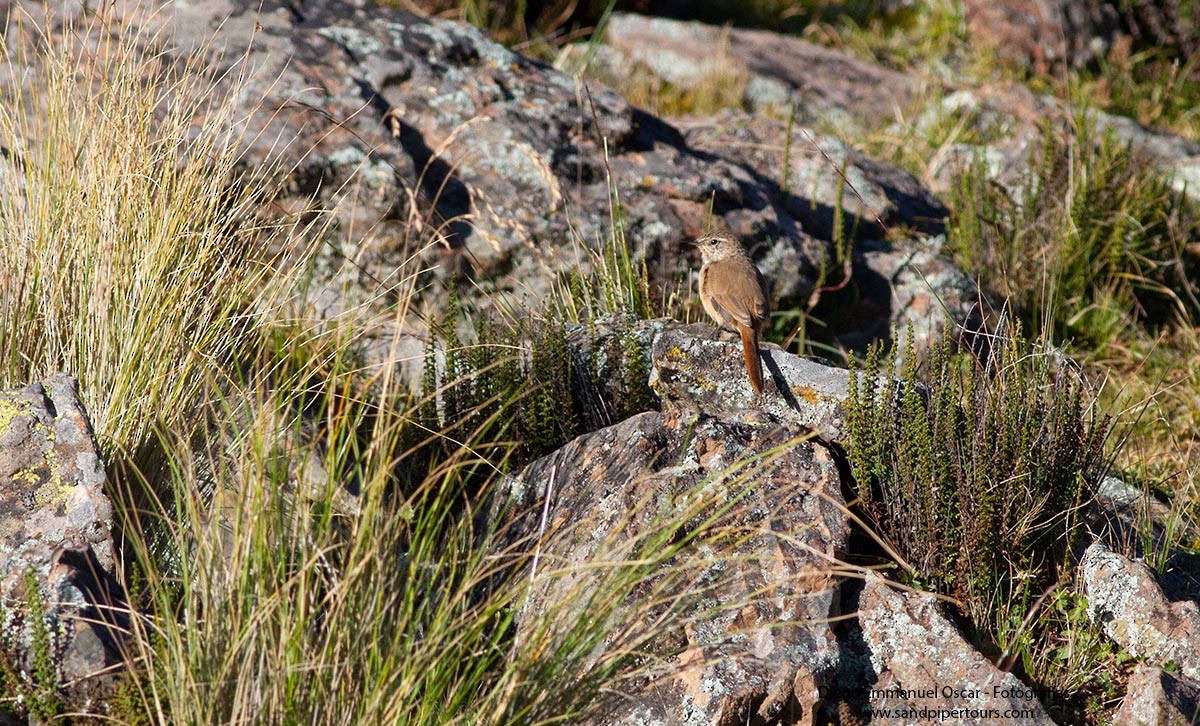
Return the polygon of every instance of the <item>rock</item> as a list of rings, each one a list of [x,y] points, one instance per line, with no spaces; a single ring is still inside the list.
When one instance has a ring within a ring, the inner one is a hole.
[[[1189,58],[1200,52],[1200,32],[1195,23],[1195,13],[1181,12],[1181,3],[1156,1],[1118,2],[1111,0],[965,0],[964,5],[969,33],[973,42],[995,49],[1000,57],[1013,61],[1039,74],[1046,74],[1064,67],[1079,68],[1105,60],[1111,51],[1118,49],[1126,56],[1130,50],[1171,49],[1178,57]]]
[[[364,0],[314,0],[301,6],[281,1],[224,0],[214,3],[176,3],[146,19],[146,3],[131,2],[112,9],[128,27],[163,25],[178,57],[208,53],[216,74],[227,73],[216,93],[230,93],[243,106],[246,169],[280,168],[284,187],[275,205],[296,212],[336,204],[334,222],[320,247],[309,302],[330,319],[354,309],[372,326],[363,348],[371,360],[400,360],[407,380],[419,381],[427,319],[436,319],[454,283],[483,304],[520,308],[521,301],[545,300],[569,269],[586,274],[594,262],[588,248],[611,236],[613,189],[619,198],[624,240],[635,263],[645,260],[653,285],[669,286],[694,265],[678,243],[704,232],[710,212],[742,238],[773,283],[774,308],[805,306],[832,254],[833,207],[841,203],[858,237],[876,237],[882,226],[937,232],[946,210],[926,189],[895,167],[871,160],[829,137],[821,137],[824,154],[807,143],[792,143],[785,175],[786,123],[721,117],[683,131],[638,109],[599,84],[586,89],[574,78],[489,41],[475,27],[422,17]],[[805,114],[889,118],[914,95],[917,83],[904,75],[802,41],[757,31],[733,31],[734,45],[761,85],[778,84]],[[878,301],[856,307],[854,317],[902,313],[886,291]],[[413,314],[399,320],[390,307],[408,284],[419,292]],[[893,318],[855,320],[854,340],[889,328]],[[839,195],[839,177],[826,155],[840,163],[861,195]],[[624,16],[612,27],[636,33],[637,16]],[[243,67],[252,69],[243,88],[230,86]],[[721,30],[697,25],[704,37]],[[693,27],[661,20],[671,28]]]
[[[1200,683],[1182,676],[1171,674],[1144,664],[1138,664],[1128,682],[1126,692],[1120,707],[1113,716],[1113,724],[1143,724],[1147,726],[1183,726],[1200,723]]]
[[[819,435],[834,442],[844,438],[845,414],[844,406],[848,393],[848,371],[794,355],[767,344],[762,347],[765,395],[758,401],[748,382],[740,340],[733,334],[719,333],[712,325],[668,323],[653,340],[651,386],[668,408],[701,411],[711,415],[733,416],[746,409],[754,407],[778,419],[811,429]]]
[[[1033,692],[1012,674],[1000,670],[967,643],[958,629],[941,611],[937,598],[927,593],[893,590],[881,576],[868,572],[860,599],[858,618],[876,681],[870,685],[869,702],[877,723],[911,723],[934,720],[940,723],[983,724],[1010,720],[1024,724],[1053,723]]]
[[[714,70],[732,67],[746,79],[745,104],[756,115],[772,112],[786,116],[793,104],[802,123],[826,122],[839,127],[861,125],[864,119],[892,118],[910,108],[921,91],[921,82],[913,77],[862,60],[849,53],[772,32],[731,28],[614,12],[606,29],[605,44],[615,52],[608,57],[611,72],[628,75],[634,66],[644,67],[676,87],[691,88],[707,81]]]
[[[652,623],[654,593],[694,592],[696,599],[667,633],[638,648],[654,654],[653,664],[618,695],[602,700],[589,724],[728,724],[769,721],[793,723],[811,718],[821,689],[838,666],[838,648],[828,619],[836,613],[836,580],[829,567],[835,554],[846,546],[848,526],[835,463],[827,450],[807,440],[801,428],[768,419],[700,418],[651,411],[577,439],[551,455],[532,463],[500,487],[497,507],[515,536],[537,540],[541,504],[551,482],[554,486],[538,556],[566,571],[539,579],[517,619],[516,638],[553,637],[556,628],[568,633],[577,609],[563,606],[595,591],[597,568],[572,565],[629,559],[658,522],[711,487],[720,487],[716,501],[733,503],[727,512],[698,511],[689,524],[716,515],[714,527],[728,528],[728,538],[706,538],[704,534],[630,593],[613,617],[617,622]],[[729,468],[768,452],[778,453],[736,471]],[[609,641],[598,648],[623,646]]]
[[[88,418],[79,400],[74,380],[58,373],[38,383],[0,393],[0,503],[0,596],[3,602],[3,632],[15,649],[18,667],[30,674],[39,655],[33,646],[38,626],[25,606],[32,597],[44,608],[42,622],[49,636],[49,655],[69,705],[85,710],[90,700],[109,693],[123,660],[120,653],[124,600],[115,582],[111,504],[103,489],[106,474]]]
[[[421,287],[430,311],[444,303],[437,286],[423,285],[432,277],[469,277],[491,295],[545,300],[559,275],[575,266],[586,272],[592,262],[585,249],[610,235],[612,189],[618,192],[625,237],[635,260],[645,259],[654,282],[666,284],[686,266],[678,242],[701,232],[710,202],[716,215],[806,257],[815,253],[790,209],[800,207],[769,176],[726,157],[691,149],[677,129],[629,104],[612,91],[599,85],[587,89],[570,76],[502,47],[471,26],[418,16],[366,0],[312,0],[301,7],[281,1],[228,0],[223,3],[174,4],[167,13],[182,52],[195,52],[219,26],[217,71],[244,63],[256,70],[247,88],[238,92],[248,105],[266,99],[250,116],[246,166],[258,167],[275,159],[288,173],[284,205],[302,209],[311,195],[326,203],[344,201],[338,212],[338,228],[364,236],[354,241],[336,234],[320,264],[324,288],[313,295],[329,315],[374,297],[421,269]],[[279,136],[292,141],[282,152],[269,144]]]
[[[671,321],[666,319],[644,320],[627,313],[604,316],[586,325],[570,326],[567,330],[567,347],[572,357],[573,388],[577,391],[587,391],[582,408],[584,430],[593,431],[616,423],[633,414],[659,408],[659,400],[649,385],[653,341]]]
[[[1156,499],[1149,490],[1133,486],[1115,476],[1110,475],[1103,478],[1096,487],[1094,499],[1085,510],[1089,529],[1095,539],[1110,549],[1133,553],[1137,556],[1146,556],[1145,544],[1152,553],[1170,549],[1173,538],[1187,538],[1188,525],[1173,515],[1169,505]]]
[[[726,154],[756,169],[784,169],[787,156],[787,188],[798,195],[800,207],[787,210],[803,223],[805,230],[821,239],[836,239],[834,210],[840,205],[845,225],[840,238],[859,240],[853,247],[850,286],[858,293],[845,303],[836,301],[835,340],[851,349],[862,350],[873,341],[890,339],[894,330],[902,333],[912,325],[916,349],[923,350],[944,333],[946,320],[969,332],[983,329],[982,309],[998,309],[941,249],[945,243],[944,222],[950,210],[908,172],[858,153],[837,138],[797,128],[789,141],[786,122],[751,118],[738,112],[723,112],[712,117],[679,122],[691,147]],[[782,305],[807,309],[813,287],[798,288],[796,281],[808,283],[819,278],[819,270],[797,267],[821,256],[817,250],[806,256],[787,256],[794,247],[778,249],[767,240],[758,264],[774,285],[774,297]],[[888,233],[894,225],[914,232],[912,237],[902,239]],[[826,285],[834,285],[842,272],[834,271]],[[754,230],[743,230],[743,238],[755,240]],[[841,190],[843,174],[848,186]]]
[[[1038,96],[1025,87],[1013,84],[1000,84],[983,89],[956,91],[925,109],[916,121],[917,131],[943,124],[947,116],[958,118],[972,135],[985,141],[976,145],[962,144],[952,145],[934,161],[929,173],[934,193],[947,190],[957,171],[978,160],[982,160],[990,177],[1000,182],[1014,199],[1020,199],[1030,170],[1030,160],[1041,151],[1044,124],[1049,121],[1055,130],[1069,137],[1077,133],[1073,107],[1051,96]],[[1170,180],[1175,190],[1200,200],[1200,143],[1168,132],[1146,127],[1129,118],[1089,109],[1087,116],[1099,132],[1092,141],[1100,141],[1109,132]]]
[[[1117,8],[1102,0],[967,0],[964,4],[968,29],[972,39],[997,51],[1000,56],[1044,74],[1064,65],[1077,68],[1103,58],[1111,44],[1118,26]]]
[[[1194,599],[1172,602],[1157,582],[1152,571],[1145,564],[1128,559],[1097,542],[1087,548],[1079,565],[1079,573],[1086,590],[1089,617],[1102,626],[1104,631],[1112,640],[1135,656],[1157,665],[1173,664],[1183,676],[1200,680],[1200,607]]]
[[[1129,118],[1092,110],[1088,115],[1101,131],[1111,132],[1121,141],[1144,154],[1169,177],[1175,190],[1188,195],[1195,200],[1200,200],[1200,143],[1169,133],[1148,128]]]
[[[938,341],[948,337],[953,344],[979,350],[987,345],[988,313],[1002,308],[941,251],[947,240],[944,234],[920,240],[911,240],[894,243],[872,242],[860,245],[855,256],[854,279],[856,289],[859,293],[857,303],[847,313],[848,322],[842,324],[837,340],[851,350],[864,351],[871,342],[890,339],[894,330],[899,339],[893,343],[902,344],[911,330],[914,348],[918,353],[927,350]],[[897,361],[902,363],[904,355],[898,354]]]

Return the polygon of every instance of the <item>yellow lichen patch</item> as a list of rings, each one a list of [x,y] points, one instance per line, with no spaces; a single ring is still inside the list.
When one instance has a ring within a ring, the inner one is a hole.
[[[56,451],[50,450],[45,453],[41,464],[26,467],[13,474],[12,478],[17,481],[22,481],[36,487],[33,496],[35,506],[55,508],[65,503],[71,495],[73,484],[65,479]]]
[[[666,358],[671,361],[674,362],[682,361],[685,357],[685,352],[678,346],[673,346],[667,351]]]
[[[29,403],[20,403],[5,399],[0,399],[0,434],[6,433],[11,426],[12,422],[17,416],[28,413],[29,409]]]
[[[810,386],[792,386],[793,394],[799,399],[803,399],[807,404],[814,405],[820,400],[820,396],[816,390]]]

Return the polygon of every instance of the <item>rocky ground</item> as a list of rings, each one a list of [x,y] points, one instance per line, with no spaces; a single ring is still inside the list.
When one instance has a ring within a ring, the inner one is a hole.
[[[912,325],[918,350],[943,335],[974,347],[1004,309],[945,253],[947,205],[941,200],[960,165],[982,158],[996,185],[1019,187],[1043,123],[1066,123],[1074,111],[1063,102],[1016,86],[929,89],[925,80],[796,37],[618,13],[611,18],[603,44],[563,54],[561,70],[492,42],[475,28],[357,0],[175,3],[150,21],[129,13],[123,33],[138,23],[170,27],[167,54],[210,53],[216,69],[254,69],[246,89],[246,167],[278,164],[283,176],[280,208],[337,210],[319,257],[309,303],[327,321],[351,311],[380,319],[363,356],[398,368],[417,387],[433,358],[421,355],[450,297],[476,299],[481,310],[534,307],[573,275],[593,274],[617,218],[632,260],[644,265],[653,291],[689,284],[697,263],[683,245],[716,220],[743,240],[770,284],[773,310],[810,310],[843,289],[829,343],[854,352]],[[746,385],[738,345],[704,324],[627,319],[620,328],[646,362],[647,409],[587,434],[507,475],[487,506],[510,543],[537,541],[540,557],[585,564],[612,541],[637,540],[663,509],[697,485],[728,488],[731,507],[713,516],[741,534],[713,558],[734,569],[707,598],[744,603],[737,613],[719,609],[649,651],[663,655],[657,665],[603,698],[587,723],[680,724],[912,722],[887,711],[932,713],[947,723],[1053,723],[1040,693],[972,644],[968,627],[942,601],[860,563],[881,553],[856,533],[846,422],[848,371],[768,345],[763,352],[768,393],[759,400]],[[59,374],[0,394],[0,541],[5,646],[21,671],[54,668],[69,704],[88,710],[109,695],[121,670],[128,606],[115,577],[112,514],[102,457],[72,379]],[[1200,710],[1200,585],[1185,578],[1163,583],[1126,546],[1140,497],[1115,485],[1097,494],[1092,533],[1076,565],[1091,620],[1137,664],[1111,717],[1115,723],[1194,723]],[[616,77],[649,72],[678,88],[709,82],[716,69],[735,68],[743,109],[666,120],[632,105],[612,89],[566,72],[588,53],[591,72]],[[857,129],[933,122],[949,109],[976,126],[975,143],[949,143],[924,180],[850,147]],[[1200,143],[1093,110],[1098,127],[1112,130],[1191,196],[1200,188]],[[545,625],[546,605],[589,583],[583,569],[576,580],[551,580],[515,616],[515,639]],[[389,323],[389,305],[411,288],[420,315]],[[10,3],[6,12],[44,18],[42,6]],[[38,616],[27,611],[32,587],[49,603]],[[579,356],[604,330],[569,342]],[[37,662],[38,640],[49,640],[52,665]],[[636,593],[622,607],[642,614]],[[1068,42],[1060,54],[1084,52]]]

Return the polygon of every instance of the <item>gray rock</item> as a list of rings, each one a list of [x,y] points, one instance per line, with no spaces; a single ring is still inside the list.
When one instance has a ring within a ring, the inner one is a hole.
[[[534,593],[518,615],[516,639],[567,636],[578,610],[563,603],[586,603],[597,585],[595,564],[630,557],[654,525],[711,486],[725,492],[716,499],[732,503],[727,512],[701,511],[687,521],[698,524],[711,516],[728,537],[698,539],[690,554],[676,556],[630,594],[613,617],[619,623],[650,623],[656,618],[653,593],[667,581],[667,592],[694,592],[695,600],[672,629],[638,648],[654,655],[652,664],[617,695],[602,699],[588,724],[729,724],[763,720],[792,722],[811,717],[821,689],[837,669],[839,652],[828,618],[836,614],[836,584],[830,561],[846,544],[848,529],[835,463],[826,449],[810,442],[801,428],[764,419],[700,418],[650,412],[584,436],[525,468],[500,488],[497,499],[513,536],[537,541],[544,572],[554,567],[558,572],[535,581]],[[544,536],[539,539],[539,509],[553,483]],[[598,644],[594,659],[623,644],[619,633],[616,641]],[[703,571],[695,572],[697,551],[705,554]],[[739,462],[766,456],[744,469]]]
[[[711,153],[720,153],[772,177],[796,196],[788,210],[804,224],[806,231],[824,240],[834,240],[833,212],[840,205],[845,218],[845,238],[883,236],[888,225],[905,224],[920,232],[937,233],[943,230],[949,209],[915,178],[896,166],[870,158],[852,148],[842,139],[798,125],[789,126],[784,120],[754,117],[738,111],[726,110],[711,116],[682,119],[677,122],[690,147]]]
[[[1136,724],[1148,726],[1184,726],[1200,723],[1200,683],[1185,677],[1169,673],[1140,663],[1135,669],[1127,684],[1125,696],[1119,708],[1113,716],[1113,724]]]
[[[33,648],[35,624],[24,604],[33,595],[44,605],[43,623],[50,637],[49,655],[70,706],[85,708],[92,699],[109,693],[123,660],[120,655],[121,625],[125,613],[124,598],[113,578],[112,506],[104,491],[105,472],[89,420],[79,400],[74,379],[58,373],[39,383],[0,393],[0,511],[0,592],[5,620],[0,626],[14,645],[19,667],[29,674],[38,655]],[[28,586],[37,587],[36,596],[29,592]]]
[[[1035,694],[1012,674],[1001,671],[968,643],[956,627],[943,613],[936,597],[926,593],[895,590],[879,575],[869,571],[860,598],[858,618],[876,679],[870,686],[870,706],[878,723],[913,723],[931,718],[940,723],[969,724],[991,724],[1009,720],[1025,724],[1053,724]],[[882,718],[885,709],[893,713],[890,719]],[[930,716],[920,716],[921,709],[929,709]]]
[[[946,239],[944,234],[924,239],[894,243],[864,243],[856,256],[855,283],[860,293],[859,312],[850,319],[862,322],[858,325],[845,325],[838,339],[850,349],[863,350],[873,341],[890,339],[894,334],[902,343],[911,331],[914,348],[918,353],[925,351],[941,339],[948,337],[953,344],[979,350],[986,349],[989,312],[1002,308],[941,251]]]
[[[864,119],[890,118],[907,109],[920,93],[920,83],[913,77],[860,60],[852,54],[772,32],[721,27],[615,12],[609,22],[604,42],[616,52],[606,59],[617,73],[628,73],[633,65],[643,66],[677,87],[691,88],[706,81],[713,71],[732,67],[747,78],[745,101],[748,109],[758,114],[771,111],[785,115],[794,103],[802,123],[826,121],[838,126],[861,124]]]
[[[917,131],[945,122],[946,117],[957,118],[982,144],[957,144],[938,157],[930,171],[934,192],[944,191],[953,180],[955,172],[981,159],[991,177],[1001,183],[1014,199],[1020,199],[1030,166],[1030,157],[1040,151],[1043,124],[1049,120],[1064,133],[1074,133],[1073,109],[1069,104],[1049,96],[1038,96],[1023,86],[1001,85],[982,90],[958,90],[925,109],[916,122]],[[1087,116],[1101,134],[1110,133],[1146,159],[1180,191],[1193,199],[1200,199],[1200,143],[1168,132],[1145,127],[1132,119],[1089,109]]]
[[[1145,564],[1128,559],[1097,542],[1088,547],[1079,565],[1079,573],[1086,590],[1089,617],[1100,625],[1112,640],[1135,656],[1157,665],[1174,664],[1183,675],[1193,679],[1200,679],[1200,608],[1194,600],[1171,601],[1157,582],[1152,571]]]

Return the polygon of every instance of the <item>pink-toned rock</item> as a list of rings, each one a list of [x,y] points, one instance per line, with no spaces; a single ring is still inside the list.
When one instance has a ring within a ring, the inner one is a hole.
[[[976,41],[997,51],[999,56],[1017,62],[1041,74],[1063,65],[1078,66],[1101,57],[1109,46],[1117,26],[1116,9],[1100,0],[966,0],[964,4],[969,32]]]
[[[1013,61],[1037,73],[1047,73],[1067,67],[1078,68],[1105,59],[1112,50],[1122,48],[1123,53],[1150,48],[1169,50],[1184,58],[1192,57],[1200,48],[1200,29],[1197,25],[1195,11],[1184,10],[1187,4],[1172,0],[1139,0],[1135,2],[1116,2],[1112,0],[964,0],[968,31],[973,42],[993,48],[1000,57]]]
[[[1193,600],[1170,601],[1158,583],[1149,567],[1110,550],[1098,541],[1086,550],[1079,566],[1079,571],[1086,590],[1089,617],[1103,627],[1105,633],[1115,642],[1135,656],[1157,665],[1173,664],[1184,676],[1200,680],[1200,606]]]
[[[877,680],[870,686],[869,699],[874,722],[893,724],[927,722],[966,724],[1020,723],[1025,724],[1053,724],[1033,692],[1012,674],[998,669],[964,639],[955,625],[945,616],[935,596],[924,593],[894,590],[882,576],[869,573],[860,597],[859,621]]]
[[[1113,724],[1136,724],[1148,726],[1183,726],[1200,723],[1200,683],[1185,677],[1165,672],[1157,668],[1143,664],[1138,664],[1128,682],[1126,694],[1119,708],[1113,716]]]

